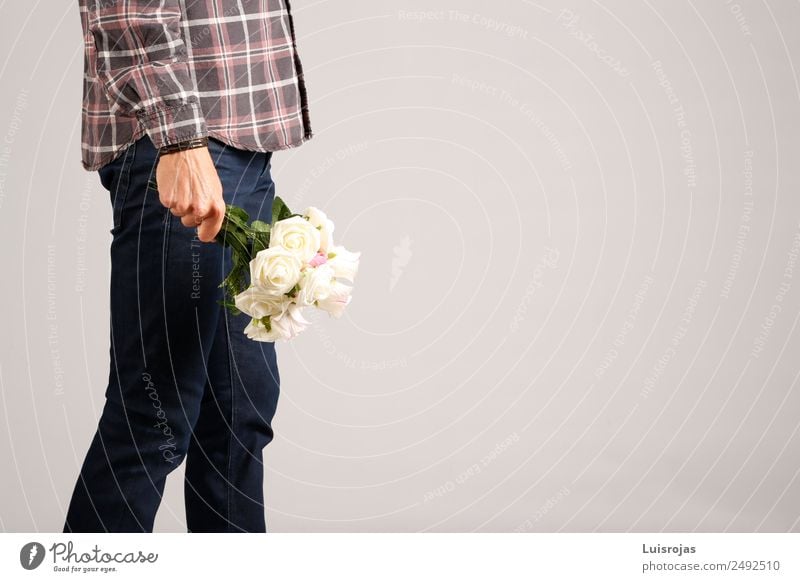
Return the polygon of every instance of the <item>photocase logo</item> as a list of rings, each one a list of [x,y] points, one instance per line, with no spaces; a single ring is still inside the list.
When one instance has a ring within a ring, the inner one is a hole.
[[[20,552],[20,562],[23,568],[27,570],[32,570],[41,565],[45,557],[45,549],[43,545],[37,542],[29,542],[23,546]]]

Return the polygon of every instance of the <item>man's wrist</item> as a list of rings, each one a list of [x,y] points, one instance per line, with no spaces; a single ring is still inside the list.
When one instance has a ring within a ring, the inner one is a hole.
[[[179,142],[163,146],[158,150],[159,156],[182,151],[204,147],[207,147],[208,143],[208,139],[206,136],[202,136]]]

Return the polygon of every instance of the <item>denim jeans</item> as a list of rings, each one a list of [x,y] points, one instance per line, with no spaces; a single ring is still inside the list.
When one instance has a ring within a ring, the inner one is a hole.
[[[168,475],[186,459],[184,486],[187,532],[265,532],[262,449],[273,439],[272,421],[277,405],[280,383],[274,343],[249,340],[242,331],[250,319],[244,314],[233,316],[218,303],[223,295],[219,285],[230,268],[231,251],[216,243],[204,243],[159,201],[158,194],[148,183],[154,182],[157,151],[148,137],[143,136],[114,161],[99,170],[100,182],[109,191],[113,213],[110,286],[110,371],[103,410],[76,483],[66,517],[64,532],[151,532]],[[225,202],[245,208],[252,218],[270,222],[275,186],[271,176],[271,153],[238,150],[212,138],[208,146],[222,183]]]

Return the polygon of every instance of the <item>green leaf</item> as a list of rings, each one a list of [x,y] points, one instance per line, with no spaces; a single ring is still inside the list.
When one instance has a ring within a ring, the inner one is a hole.
[[[268,223],[260,220],[256,220],[251,223],[250,227],[253,231],[260,232],[270,232],[272,226]]]
[[[269,244],[269,232],[256,232],[254,236],[253,251],[254,258],[256,254],[262,250],[268,248]]]
[[[237,255],[236,259],[243,258],[249,260],[249,251],[248,238],[244,232],[237,230],[230,231],[226,231],[224,238],[225,242],[233,249],[233,253]]]
[[[279,196],[275,196],[273,201],[272,212],[272,225],[279,221],[289,217],[293,215],[293,214],[284,201]]]
[[[217,303],[227,309],[234,315],[238,315],[242,313],[236,306],[234,302],[222,299],[224,300],[218,300]]]
[[[233,205],[228,204],[226,207],[226,213],[228,217],[241,222],[245,227],[249,220],[249,215],[243,208]]]

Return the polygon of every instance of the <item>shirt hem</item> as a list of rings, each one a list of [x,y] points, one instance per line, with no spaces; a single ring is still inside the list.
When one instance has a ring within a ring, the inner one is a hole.
[[[232,147],[247,151],[265,152],[278,151],[296,148],[311,140],[315,134],[311,131],[305,131],[299,139],[273,148],[267,148],[244,144],[232,139],[225,133],[210,129],[206,130],[208,135]],[[122,145],[107,159],[102,160],[95,163],[89,163],[83,158],[80,163],[85,171],[96,171],[115,160],[129,147],[136,141],[146,134],[146,130],[138,130],[132,134],[132,138],[126,143]]]

